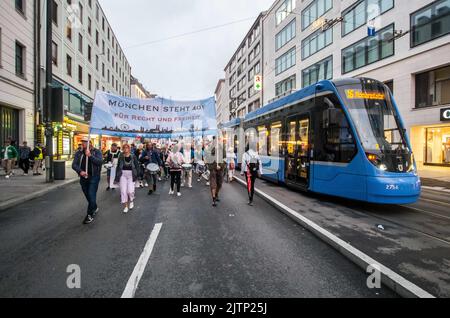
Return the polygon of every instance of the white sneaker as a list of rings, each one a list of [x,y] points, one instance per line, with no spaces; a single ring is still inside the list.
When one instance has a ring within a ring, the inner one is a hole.
[[[207,181],[206,186],[210,186],[210,182],[208,182]]]
[[[5,178],[8,179],[11,177],[8,175],[6,175]]]
[[[174,193],[173,189],[172,191],[171,189],[169,192],[169,195],[173,195]]]
[[[179,193],[178,191],[177,196],[180,197],[181,195],[180,191]]]
[[[158,181],[162,181],[161,176],[160,178],[159,176]]]
[[[192,188],[192,185],[187,186],[190,188]]]
[[[145,187],[148,187],[148,183],[145,183]]]
[[[28,176],[28,173],[25,173],[22,175],[27,176]]]
[[[181,187],[185,187],[185,184],[181,184]]]
[[[134,207],[134,202],[131,202],[129,205],[129,209],[132,210]]]
[[[124,215],[125,214],[129,212],[129,208],[127,207],[125,207],[123,211]]]

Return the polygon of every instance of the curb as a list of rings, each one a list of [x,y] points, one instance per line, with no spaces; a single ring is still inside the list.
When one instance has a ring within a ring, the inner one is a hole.
[[[74,178],[48,187],[39,191],[32,193],[22,197],[8,200],[4,202],[0,203],[0,212],[8,209],[12,207],[43,196],[48,193],[52,191],[66,186],[75,183],[80,179],[78,178]]]
[[[255,193],[273,206],[288,216],[338,251],[340,253],[361,268],[365,273],[369,266],[375,267],[376,266],[380,269],[381,275],[381,280],[383,284],[401,296],[407,298],[435,298],[434,296],[419,287],[380,263],[369,256],[320,226],[309,219],[258,189],[255,188]],[[235,177],[239,184],[246,186],[246,182],[237,177]]]

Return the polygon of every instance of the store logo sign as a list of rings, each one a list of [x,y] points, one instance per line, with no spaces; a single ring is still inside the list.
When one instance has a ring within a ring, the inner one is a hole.
[[[447,109],[441,109],[441,119],[439,120],[444,121],[450,121],[450,108],[445,108]]]

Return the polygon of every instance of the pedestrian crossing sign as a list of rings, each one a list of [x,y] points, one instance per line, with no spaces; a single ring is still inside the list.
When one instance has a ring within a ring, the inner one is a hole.
[[[260,75],[256,75],[254,81],[254,90],[257,91],[261,91],[262,89],[262,76]]]

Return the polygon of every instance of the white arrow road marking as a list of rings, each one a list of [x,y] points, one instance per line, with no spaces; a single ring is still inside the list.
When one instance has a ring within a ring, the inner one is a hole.
[[[124,291],[121,298],[134,298],[139,282],[142,276],[147,264],[150,257],[163,223],[157,223],[154,227],[147,242],[133,271],[128,281]]]

